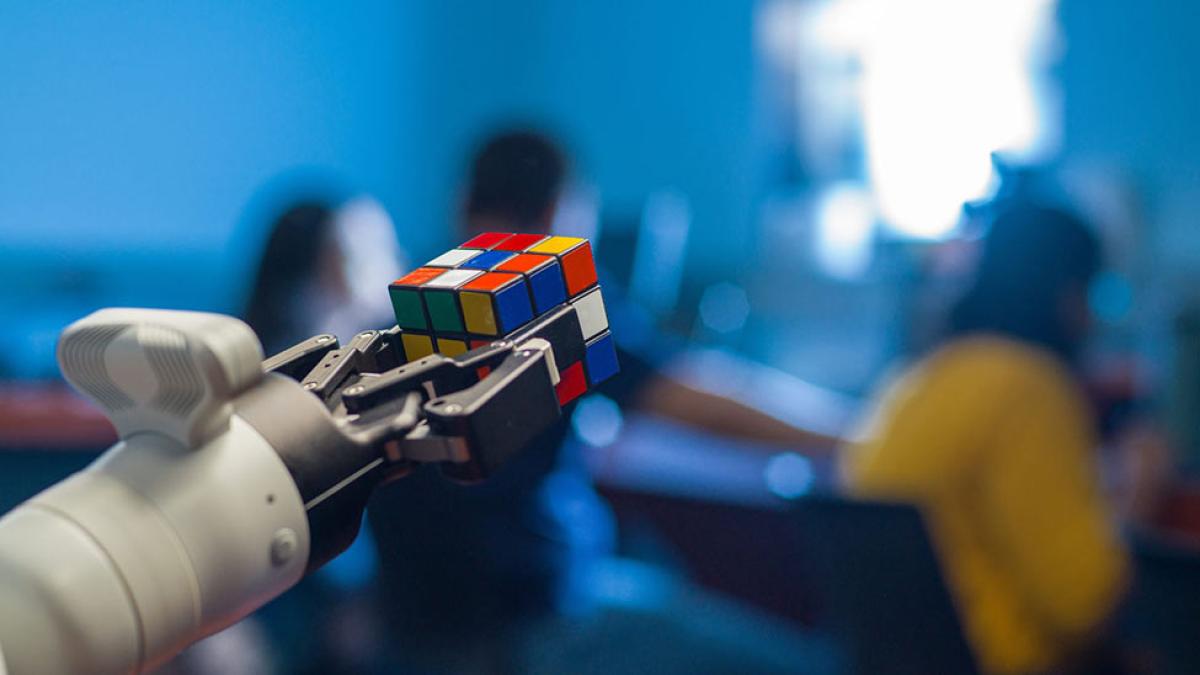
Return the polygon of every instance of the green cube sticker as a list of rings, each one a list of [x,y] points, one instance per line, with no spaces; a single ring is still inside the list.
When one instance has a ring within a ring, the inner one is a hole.
[[[429,311],[430,320],[435,331],[461,333],[465,331],[458,305],[453,293],[440,291],[426,291],[424,295],[426,305]]]
[[[397,323],[401,328],[410,329],[429,329],[418,291],[413,290],[390,288],[390,295]]]

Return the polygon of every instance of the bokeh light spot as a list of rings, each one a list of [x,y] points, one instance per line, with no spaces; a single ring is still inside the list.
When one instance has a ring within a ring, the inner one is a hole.
[[[814,473],[810,461],[796,453],[788,452],[775,455],[768,462],[764,470],[764,478],[769,490],[777,496],[787,499],[793,499],[809,492],[813,485],[814,479]]]
[[[730,333],[741,329],[745,324],[751,308],[744,288],[728,282],[721,282],[708,287],[704,292],[700,301],[699,309],[701,320],[706,327],[719,333]]]
[[[592,394],[579,401],[571,421],[576,436],[586,444],[593,447],[606,447],[616,441],[623,427],[623,415],[618,405],[611,399],[600,394]]]

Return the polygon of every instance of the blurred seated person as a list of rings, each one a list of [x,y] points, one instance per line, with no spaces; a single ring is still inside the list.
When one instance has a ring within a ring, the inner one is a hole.
[[[268,357],[316,334],[332,333],[344,342],[363,329],[384,327],[394,322],[387,294],[379,292],[380,280],[396,278],[403,269],[402,253],[390,218],[378,203],[365,195],[349,199],[336,196],[302,196],[284,204],[269,228],[242,317],[257,333]]]
[[[570,408],[561,421],[484,484],[471,486],[455,485],[430,466],[375,494],[367,516],[380,554],[380,602],[387,626],[398,642],[396,652],[423,672],[563,672],[564,663],[536,665],[536,658],[554,652],[543,645],[522,653],[534,634],[556,641],[566,638],[557,619],[604,615],[597,571],[614,552],[615,530],[610,511],[594,490],[581,457],[567,451]],[[470,167],[458,238],[463,241],[483,231],[549,233],[568,172],[566,157],[552,141],[537,133],[515,132],[495,136],[481,145]],[[571,672],[696,672],[702,653],[713,657],[705,672],[797,672],[798,664],[779,665],[743,639],[765,624],[730,618],[723,633],[710,631],[703,640],[680,627],[704,614],[682,610],[621,640],[633,624],[625,619],[588,632],[582,651],[588,662],[570,665]],[[599,390],[619,403],[667,416],[710,432],[803,448],[832,448],[834,439],[798,429],[741,404],[684,386],[662,375],[646,360],[619,348],[620,374],[602,385]]]
[[[984,239],[972,286],[952,310],[944,340],[927,356],[881,390],[857,438],[841,456],[845,490],[862,498],[913,502],[922,510],[975,655],[986,672],[1041,672],[1062,667],[1097,638],[1126,591],[1131,567],[1099,480],[1094,426],[1077,369],[1077,356],[1089,332],[1088,285],[1103,262],[1099,240],[1079,218],[1059,209],[1015,200],[997,209]]]
[[[260,339],[266,355],[273,355],[313,335],[330,332],[343,343],[362,329],[385,327],[393,323],[391,306],[380,280],[400,276],[403,258],[390,217],[377,202],[365,195],[351,198],[309,181],[285,181],[284,190],[266,190],[270,221],[253,236],[261,237],[261,253],[252,271],[253,281],[241,314]],[[190,647],[161,671],[180,675],[359,672],[370,630],[338,630],[340,626],[364,622],[361,590],[369,581],[373,560],[369,539],[360,537],[350,550],[248,618]]]

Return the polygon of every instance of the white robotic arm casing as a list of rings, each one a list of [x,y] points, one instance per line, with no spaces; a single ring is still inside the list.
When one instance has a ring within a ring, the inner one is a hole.
[[[137,673],[159,664],[199,638],[231,624],[295,583],[303,575],[308,558],[309,530],[303,501],[283,461],[263,436],[233,412],[232,398],[263,383],[259,341],[241,321],[217,315],[144,310],[102,310],[66,329],[59,347],[60,365],[69,380],[107,410],[123,438],[89,468],[38,495],[0,520],[0,643],[9,673]]]
[[[434,355],[402,364],[398,329],[361,332],[342,348],[329,336],[315,336],[263,363],[260,343],[246,324],[225,315],[117,308],[99,311],[65,329],[57,352],[64,377],[104,409],[122,439],[91,466],[34,497],[0,519],[0,674],[139,673],[166,661],[190,644],[246,616],[347,547],[357,533],[371,491],[421,463],[436,464],[453,480],[483,480],[562,415],[556,352],[584,359],[587,347],[575,306],[565,303],[509,336],[456,358]]]
[[[198,448],[226,429],[231,402],[235,396],[261,380],[263,352],[256,336],[247,324],[228,316],[196,312],[112,308],[98,311],[64,329],[57,350],[61,371],[68,381],[103,407],[123,440],[141,432],[155,432],[189,448]]]

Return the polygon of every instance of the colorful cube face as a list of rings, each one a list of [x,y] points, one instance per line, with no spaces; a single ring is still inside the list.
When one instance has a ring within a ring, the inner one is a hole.
[[[490,270],[517,254],[510,252],[492,250],[494,251],[484,251],[466,261],[462,266],[464,268],[482,270]]]
[[[554,256],[534,254],[520,254],[508,259],[495,267],[495,271],[520,273],[526,277],[536,312],[539,316],[567,300],[566,288],[561,266]]]
[[[570,237],[551,237],[528,248],[527,253],[555,255],[562,267],[568,297],[575,297],[597,283],[597,274],[590,244],[586,239]]]
[[[396,280],[389,285],[389,292],[398,326],[403,329],[410,330],[428,330],[430,325],[421,296],[421,286],[447,271],[439,268],[422,267]]]
[[[466,332],[476,335],[497,336],[506,335],[534,318],[530,295],[523,277],[517,274],[490,272],[481,275],[462,286],[460,296]]]
[[[429,261],[424,267],[456,268],[471,260],[473,258],[481,254],[481,251],[470,249],[459,248],[453,249]]]
[[[511,336],[543,337],[551,343],[561,378],[557,388],[560,403],[565,405],[618,371],[617,358],[597,277],[590,244],[585,239],[532,234],[484,233],[437,257],[389,285],[389,292],[401,334],[401,344],[408,362],[436,353],[452,357]]]

